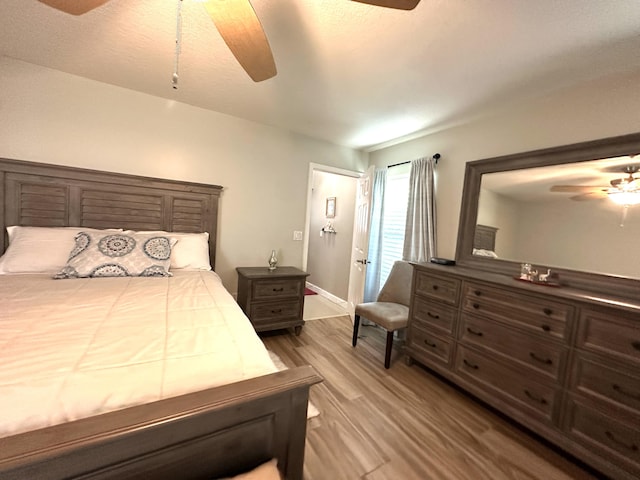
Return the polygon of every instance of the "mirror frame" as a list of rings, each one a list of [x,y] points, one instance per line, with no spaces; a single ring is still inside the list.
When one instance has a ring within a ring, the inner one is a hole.
[[[475,256],[472,254],[482,176],[484,174],[594,160],[620,156],[640,154],[640,133],[627,135],[503,156],[468,162],[466,166],[456,249],[456,263],[463,267],[494,273],[512,276],[520,275],[520,263],[512,261]],[[559,273],[562,286],[611,295],[623,298],[640,299],[640,280],[632,278],[586,272],[536,264],[537,267],[550,268]]]

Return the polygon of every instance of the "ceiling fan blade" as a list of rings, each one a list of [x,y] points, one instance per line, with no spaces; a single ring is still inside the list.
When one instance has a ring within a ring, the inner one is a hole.
[[[81,15],[100,6],[110,0],[37,0],[42,3],[51,7],[72,15]]]
[[[567,185],[553,185],[550,189],[551,192],[583,192],[602,191],[606,191],[608,187],[594,186],[589,186]]]
[[[225,42],[237,60],[250,77],[256,82],[268,79],[276,75],[277,71],[269,43],[258,18],[249,0],[211,0],[205,3],[205,8]]]
[[[404,10],[411,10],[416,7],[420,0],[352,0],[354,1],[371,5]]]
[[[570,197],[571,200],[578,201],[583,201],[600,199],[608,197],[607,191],[595,191],[593,192],[585,193],[577,195]]]

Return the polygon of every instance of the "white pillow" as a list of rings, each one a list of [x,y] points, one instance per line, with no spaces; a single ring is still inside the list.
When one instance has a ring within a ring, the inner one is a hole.
[[[75,236],[75,246],[71,252],[67,264],[53,277],[57,279],[73,278],[141,276],[145,277],[156,276],[172,276],[169,272],[171,249],[177,243],[177,239],[155,234],[141,234],[130,232],[119,232],[99,233],[82,231]]]
[[[7,230],[9,241],[9,246],[5,253],[0,259],[0,274],[23,273],[41,273],[54,274],[64,267],[75,244],[75,237],[80,231],[97,232],[121,232],[123,229],[100,230],[81,227],[50,227],[8,226]]]
[[[169,236],[178,240],[178,242],[172,250],[170,266],[171,270],[181,269],[182,270],[211,270],[209,258],[209,232],[197,233],[168,232],[164,231],[139,231],[140,234],[153,234]],[[126,232],[136,233],[131,230]]]

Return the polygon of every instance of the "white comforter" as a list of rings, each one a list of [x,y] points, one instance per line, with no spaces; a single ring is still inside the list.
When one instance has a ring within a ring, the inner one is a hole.
[[[111,278],[56,280],[40,275],[0,275],[0,437],[72,420],[277,371],[267,351],[244,314],[213,272],[196,271],[192,272],[176,271],[173,277],[153,278]]]

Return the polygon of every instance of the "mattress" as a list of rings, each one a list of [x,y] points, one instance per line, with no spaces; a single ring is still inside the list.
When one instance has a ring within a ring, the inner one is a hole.
[[[143,278],[139,277],[54,280],[44,275],[1,275],[0,283],[0,437],[14,434],[203,389],[271,373],[277,370],[251,324],[214,272],[198,271],[176,271],[172,277]]]

